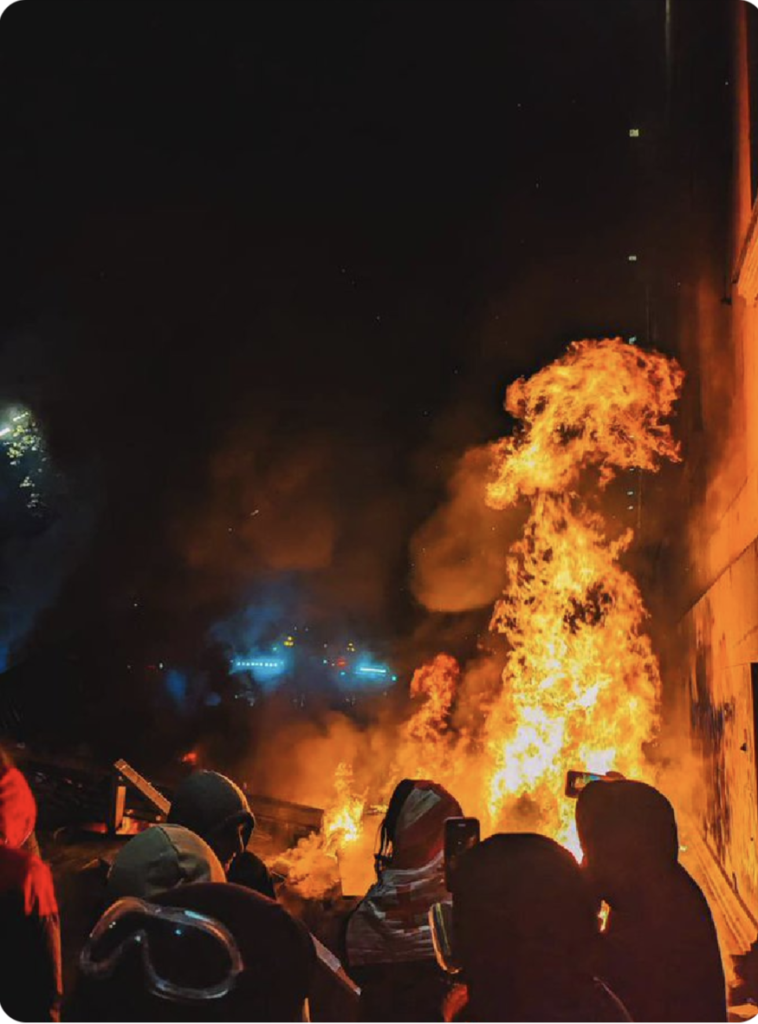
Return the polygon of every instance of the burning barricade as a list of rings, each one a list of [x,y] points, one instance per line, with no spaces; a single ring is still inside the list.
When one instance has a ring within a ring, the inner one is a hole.
[[[642,351],[618,339],[573,342],[566,354],[527,380],[520,379],[507,388],[505,408],[518,422],[512,434],[490,445],[490,476],[482,481],[481,500],[494,510],[521,507],[526,517],[521,537],[503,553],[503,591],[492,612],[490,630],[505,642],[501,653],[485,653],[474,666],[461,667],[453,657],[443,652],[417,670],[409,686],[413,715],[393,734],[390,755],[373,776],[354,783],[350,765],[340,764],[335,781],[335,794],[320,831],[273,864],[301,892],[327,889],[326,878],[338,878],[340,858],[360,849],[370,865],[374,836],[366,836],[363,815],[370,802],[381,804],[401,778],[432,778],[455,794],[468,813],[480,817],[484,832],[530,830],[543,832],[578,852],[572,807],[563,790],[567,770],[614,771],[652,781],[655,773],[644,752],[658,730],[661,683],[658,661],[645,628],[647,613],[639,587],[623,562],[634,537],[633,515],[624,526],[604,514],[604,497],[619,474],[627,474],[628,511],[636,512],[639,474],[657,472],[664,461],[680,461],[679,449],[667,420],[680,393],[684,374],[676,362],[658,353]],[[470,685],[472,671],[483,667],[495,678],[488,689]]]

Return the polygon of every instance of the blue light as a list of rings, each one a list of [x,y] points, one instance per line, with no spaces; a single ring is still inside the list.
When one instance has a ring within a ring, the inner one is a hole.
[[[350,668],[348,675],[352,687],[369,688],[379,685],[385,684],[391,680],[396,681],[397,677],[392,675],[392,670],[390,666],[372,660],[370,654],[364,652],[354,666]]]
[[[238,656],[231,660],[230,669],[231,673],[249,673],[257,683],[265,686],[278,680],[288,670],[288,661],[284,658],[275,656],[269,652],[262,652],[243,657]]]
[[[168,692],[174,703],[181,707],[186,703],[188,692],[188,680],[186,675],[173,667],[167,671],[165,679],[165,685]]]
[[[284,667],[284,662],[280,659],[248,658],[250,659],[235,658],[232,662],[232,667],[233,671],[251,669],[267,669],[282,670]]]

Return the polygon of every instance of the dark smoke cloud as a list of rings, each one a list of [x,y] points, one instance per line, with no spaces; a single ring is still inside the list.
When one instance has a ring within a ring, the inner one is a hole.
[[[329,431],[289,427],[282,416],[263,412],[253,422],[240,421],[210,457],[202,491],[189,508],[177,510],[174,549],[184,563],[187,589],[212,617],[227,623],[235,637],[251,625],[240,621],[246,607],[261,609],[254,617],[269,629],[289,630],[294,625],[320,625],[336,638],[356,631],[378,640],[396,627],[398,615],[408,613],[400,588],[404,582],[406,525],[412,509],[393,474],[391,454],[385,445],[362,443],[359,435],[348,440]],[[226,626],[222,627],[225,643],[230,640]]]
[[[281,575],[270,577],[258,577],[255,585],[250,585],[243,602],[225,618],[213,624],[209,631],[209,639],[221,645],[227,657],[241,656],[257,650],[263,645],[269,645],[278,638],[278,634],[289,629],[302,612],[301,597],[294,578]]]
[[[200,572],[228,574],[245,580],[257,572],[313,571],[331,565],[340,522],[332,487],[336,451],[328,438],[316,436],[290,438],[252,426],[235,434],[211,459],[208,498],[191,511],[179,538],[190,567]]]
[[[8,537],[0,546],[0,572],[3,582],[0,598],[0,669],[12,663],[23,655],[27,639],[33,631],[39,616],[53,606],[68,575],[79,562],[90,538],[95,515],[93,507],[70,498],[64,501],[59,500],[49,522],[31,536],[20,534]]]

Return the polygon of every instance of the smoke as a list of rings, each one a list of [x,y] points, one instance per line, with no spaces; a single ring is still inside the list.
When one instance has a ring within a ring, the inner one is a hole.
[[[505,662],[505,653],[497,637],[492,637],[490,641],[490,649],[483,649],[479,654],[465,665],[463,676],[452,718],[452,725],[457,732],[467,735],[474,735],[481,725],[482,717],[492,705],[502,686],[502,675]]]
[[[40,614],[53,606],[68,575],[79,560],[89,538],[94,518],[92,510],[73,501],[59,503],[56,519],[34,536],[13,536],[0,545],[0,577],[4,580],[0,594],[0,656],[3,668],[16,661],[23,651],[25,642],[31,633]]]
[[[250,620],[232,628],[238,632],[271,622],[278,612],[289,617],[281,626],[289,630],[294,619],[349,634],[358,624],[375,632],[389,629],[395,610],[391,583],[400,576],[408,518],[407,504],[392,480],[390,452],[378,444],[371,447],[371,455],[348,439],[324,430],[289,427],[284,414],[258,413],[255,420],[232,428],[209,459],[206,482],[191,508],[177,508],[173,542],[187,569],[187,584],[197,604],[222,607],[221,617],[233,617],[242,603],[257,605]]]
[[[209,499],[185,519],[180,535],[184,553],[192,570],[209,575],[222,575],[238,579],[262,572],[312,571],[329,565],[332,561],[338,525],[338,517],[329,485],[334,472],[334,450],[327,438],[315,436],[296,440],[261,426],[235,432],[212,458],[209,475]]]
[[[392,756],[392,717],[380,713],[367,725],[362,725],[344,714],[326,709],[306,720],[293,718],[292,707],[273,698],[264,711],[264,720],[256,746],[240,764],[239,772],[249,783],[251,790],[283,799],[323,808],[333,800],[335,774],[340,763],[344,761],[352,764],[357,787],[362,787],[382,776]]]
[[[428,611],[456,613],[491,606],[502,591],[505,567],[505,554],[511,542],[518,537],[524,515],[519,509],[504,514],[489,508],[483,499],[491,470],[492,453],[489,446],[478,446],[467,451],[460,460],[450,482],[448,499],[414,535],[411,542],[413,572],[412,583],[414,595]]]
[[[210,638],[222,646],[229,657],[239,656],[258,650],[262,645],[271,643],[277,634],[296,620],[300,611],[299,604],[300,599],[293,580],[283,575],[259,581],[249,592],[241,606],[224,619],[213,624],[209,632]]]

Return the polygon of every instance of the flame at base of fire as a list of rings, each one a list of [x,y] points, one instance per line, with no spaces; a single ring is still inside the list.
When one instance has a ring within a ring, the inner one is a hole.
[[[295,847],[269,860],[269,867],[277,873],[285,876],[291,889],[306,899],[320,899],[340,885],[341,877],[339,858],[355,844],[359,844],[363,837],[363,816],[365,805],[365,795],[356,795],[353,791],[353,772],[351,766],[343,762],[337,768],[334,786],[335,792],[333,801],[324,811],[321,830],[301,839]]]

